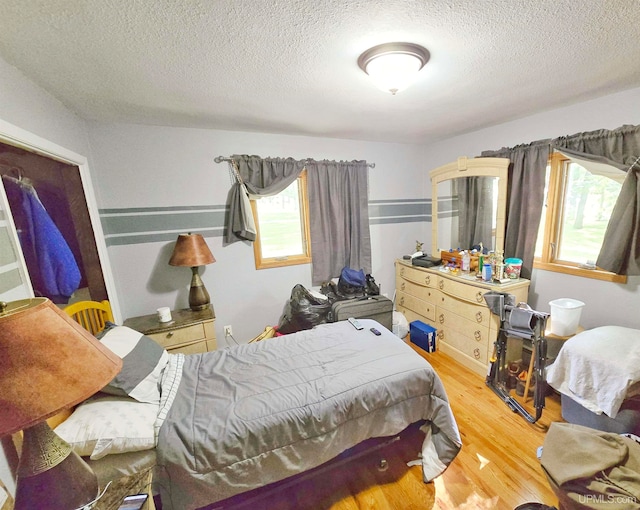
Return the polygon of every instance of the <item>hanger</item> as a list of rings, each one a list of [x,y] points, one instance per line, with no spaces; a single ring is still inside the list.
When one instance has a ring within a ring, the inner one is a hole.
[[[22,168],[15,166],[7,165],[0,163],[0,167],[6,168],[8,173],[1,175],[4,177],[9,179],[18,184],[22,186],[29,187],[33,187],[33,183],[31,179],[23,175],[23,171]]]

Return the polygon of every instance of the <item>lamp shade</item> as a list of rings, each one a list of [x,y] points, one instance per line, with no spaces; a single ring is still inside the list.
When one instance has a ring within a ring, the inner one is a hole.
[[[201,234],[180,234],[178,238],[169,262],[173,266],[185,266],[192,267],[206,265],[215,262],[215,259]]]
[[[32,426],[61,411],[79,403],[100,390],[121,370],[123,361],[46,298],[36,298],[0,304],[0,410],[0,437]]]

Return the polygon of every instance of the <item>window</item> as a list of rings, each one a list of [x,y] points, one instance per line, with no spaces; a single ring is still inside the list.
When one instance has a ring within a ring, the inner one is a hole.
[[[535,252],[534,267],[542,269],[610,281],[625,282],[626,277],[595,268],[594,264],[600,251],[608,222],[621,188],[624,172],[609,166],[573,160],[555,151],[550,158],[547,168],[545,198]]]
[[[303,170],[298,178],[288,187],[277,195],[266,197],[251,201],[257,231],[257,235],[254,243],[254,253],[256,269],[311,263],[311,258],[309,236],[309,223],[306,170]]]

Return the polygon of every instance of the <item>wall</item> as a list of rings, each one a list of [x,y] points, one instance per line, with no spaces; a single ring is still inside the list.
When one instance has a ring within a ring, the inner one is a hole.
[[[484,150],[494,150],[543,139],[601,129],[614,129],[625,124],[640,125],[640,87],[594,100],[538,114],[525,118],[449,139],[426,148],[426,161],[431,168],[447,163],[462,155],[477,156]],[[640,328],[640,318],[637,313],[640,302],[640,277],[630,277],[627,284],[617,284],[541,270],[533,270],[529,303],[537,310],[549,312],[548,302],[559,297],[571,297],[586,302],[581,318],[582,325],[587,328],[609,324]]]
[[[298,283],[311,287],[311,269],[309,265],[260,270],[255,270],[252,245],[241,242],[225,245],[222,238],[226,200],[231,183],[227,163],[216,164],[213,158],[237,153],[284,157],[346,160],[365,159],[376,166],[369,171],[373,275],[392,298],[394,283],[394,258],[414,251],[416,239],[429,243],[428,214],[421,147],[417,146],[252,133],[131,125],[110,125],[91,123],[89,129],[93,159],[93,176],[101,198],[100,208],[123,317],[152,313],[160,306],[186,308],[190,269],[167,266],[177,234],[192,231],[204,235],[216,259],[215,263],[200,270],[216,313],[216,330],[219,344],[223,345],[223,325],[232,325],[235,338],[242,343],[259,334],[265,326],[277,324],[292,287]]]
[[[0,123],[8,123],[21,129],[80,154],[88,155],[88,147],[85,122],[76,116],[45,91],[36,86],[16,69],[0,58]],[[11,473],[15,466],[10,466],[9,458],[13,458],[11,451],[5,452],[4,448],[10,448],[10,443],[3,442],[0,448],[0,479],[12,494],[15,489],[15,483]],[[26,296],[15,296],[14,299],[21,298]]]
[[[85,123],[46,91],[36,85],[28,79],[17,69],[0,58],[0,121],[8,122],[69,150],[88,157],[89,150]]]

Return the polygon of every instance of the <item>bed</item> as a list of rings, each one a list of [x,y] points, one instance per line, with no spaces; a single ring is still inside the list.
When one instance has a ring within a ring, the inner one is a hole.
[[[569,422],[609,432],[640,434],[640,330],[616,326],[603,326],[578,333],[563,344],[554,363],[547,370],[547,382],[561,394],[562,410],[563,418]]]
[[[99,422],[111,421],[131,431],[139,427],[145,431],[121,439],[130,446],[116,445],[118,441],[97,437],[79,453],[97,461],[133,451],[154,451],[154,484],[160,492],[163,510],[195,509],[208,507],[223,508],[227,500],[315,469],[374,438],[392,437],[414,424],[422,424],[422,474],[426,483],[441,474],[455,457],[461,446],[459,431],[440,379],[428,362],[395,335],[373,320],[359,319],[364,328],[358,332],[348,321],[321,325],[312,329],[264,341],[201,354],[168,354],[151,339],[122,326],[110,328],[101,340],[123,358],[124,369],[105,390],[111,395],[99,395],[86,404],[119,405],[121,419],[98,418]],[[78,429],[78,410],[55,431],[74,446],[82,443],[69,432]],[[131,420],[133,414],[145,422],[145,427],[122,423]],[[124,411],[125,404],[149,406],[137,411]],[[94,409],[84,409],[85,419],[101,414]],[[380,330],[378,337],[369,328]]]

